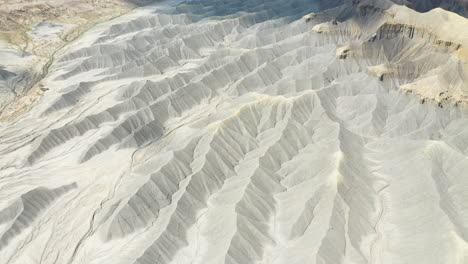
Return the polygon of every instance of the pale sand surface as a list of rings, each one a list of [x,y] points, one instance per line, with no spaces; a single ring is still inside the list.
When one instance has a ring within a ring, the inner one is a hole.
[[[438,8],[424,14],[388,1],[321,1],[299,0],[245,1],[195,0],[191,1],[169,1],[138,8],[117,18],[96,25],[61,50],[41,80],[40,96],[23,96],[24,103],[2,112],[3,121],[0,125],[0,264],[134,264],[247,264],[251,263],[318,264],[468,264],[468,192],[467,31],[468,19]],[[5,76],[21,71],[11,66],[1,73]]]

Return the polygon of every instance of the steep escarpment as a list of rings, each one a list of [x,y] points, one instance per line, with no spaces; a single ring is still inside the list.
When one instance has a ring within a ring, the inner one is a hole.
[[[337,8],[326,12],[334,16],[334,20],[318,24],[313,27],[313,31],[335,40],[340,39],[342,47],[337,50],[337,56],[342,59],[353,59],[368,64],[368,72],[383,81],[387,78],[391,79],[389,86],[395,89],[400,89],[417,95],[423,100],[436,101],[442,108],[445,103],[466,105],[467,99],[467,88],[466,81],[468,77],[467,55],[468,34],[466,30],[468,24],[467,19],[440,9],[436,9],[424,14],[418,13],[404,6],[393,5],[389,2],[353,1]]]
[[[381,1],[315,1],[305,0],[241,1],[194,0],[190,1],[169,1],[143,7],[92,29],[67,47],[51,66],[42,83],[48,89],[33,109],[0,126],[0,259],[10,263],[112,263],[125,264],[182,263],[321,263],[450,263],[463,264],[468,261],[468,208],[464,199],[467,194],[468,182],[463,175],[468,170],[467,79],[465,18],[441,9],[420,13],[401,2]],[[0,73],[10,78],[15,72],[6,69]]]

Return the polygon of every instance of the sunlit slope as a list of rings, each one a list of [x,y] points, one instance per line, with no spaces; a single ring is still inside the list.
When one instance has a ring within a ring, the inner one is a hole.
[[[133,263],[137,264],[188,263],[315,263],[320,264],[357,263],[466,263],[468,259],[468,178],[468,127],[466,107],[466,32],[446,31],[441,21],[453,24],[453,29],[462,28],[467,19],[439,9],[424,14],[384,1],[207,1],[170,2],[142,8],[96,27],[72,44],[52,66],[44,82],[49,90],[33,110],[2,126],[0,134],[0,263]],[[439,24],[440,32],[431,26]]]

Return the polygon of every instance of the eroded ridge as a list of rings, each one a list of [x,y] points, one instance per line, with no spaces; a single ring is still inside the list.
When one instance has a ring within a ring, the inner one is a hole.
[[[39,263],[97,263],[140,264],[166,263],[231,264],[264,263],[286,264],[393,263],[465,264],[468,260],[468,209],[465,202],[468,182],[463,175],[468,168],[468,134],[466,102],[466,31],[461,30],[467,23],[465,18],[441,9],[418,14],[425,6],[415,1],[352,1],[315,1],[305,0],[241,1],[195,0],[191,1],[169,1],[145,7],[94,28],[71,45],[50,68],[50,73],[44,81],[49,90],[30,113],[0,128],[0,202],[3,209],[0,213],[0,259],[8,259],[11,264],[28,264],[30,252],[41,252]],[[60,181],[75,182],[62,190],[30,186],[56,186]],[[31,191],[18,198],[13,193],[26,187]],[[63,194],[76,188],[71,198],[62,202]],[[25,242],[15,249],[16,240]]]
[[[66,185],[53,189],[41,187],[36,188],[22,195],[21,198],[5,209],[0,212],[0,224],[7,224],[8,228],[2,234],[0,241],[0,250],[4,249],[14,238],[30,227],[39,216],[56,200],[71,190],[77,188],[76,183]]]

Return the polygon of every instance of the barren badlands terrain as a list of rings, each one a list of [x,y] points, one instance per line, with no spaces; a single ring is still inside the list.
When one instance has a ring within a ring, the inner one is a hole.
[[[468,21],[466,0],[429,1],[347,0],[176,0],[130,3],[79,0],[75,2],[30,2],[47,8],[22,8],[23,1],[0,2],[1,38],[0,57],[0,264],[282,264],[468,264]]]

